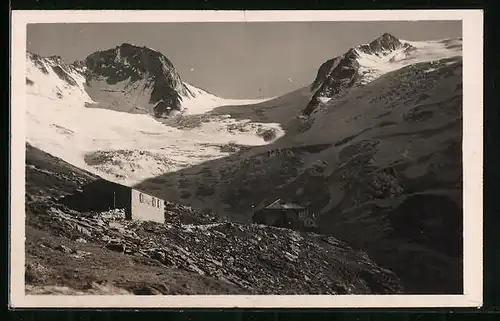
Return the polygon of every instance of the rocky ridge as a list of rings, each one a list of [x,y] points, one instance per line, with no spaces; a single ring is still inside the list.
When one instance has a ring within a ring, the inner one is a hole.
[[[27,73],[26,80],[28,94],[59,101],[64,104],[79,107],[100,108],[135,114],[149,114],[158,120],[180,113],[197,113],[200,108],[209,110],[215,106],[230,102],[182,81],[181,77],[170,60],[161,53],[148,47],[124,43],[113,48],[92,53],[83,60],[70,63],[66,62],[59,56],[43,57],[35,53],[27,52]]]
[[[385,33],[368,44],[363,44],[350,49],[344,54],[330,59],[321,65],[315,79],[311,85],[311,91],[314,93],[309,103],[303,111],[303,115],[310,116],[317,107],[333,98],[341,97],[347,94],[350,89],[365,85],[389,70],[394,70],[401,67],[408,58],[412,56],[418,55],[420,49],[409,42],[401,40],[388,33]]]

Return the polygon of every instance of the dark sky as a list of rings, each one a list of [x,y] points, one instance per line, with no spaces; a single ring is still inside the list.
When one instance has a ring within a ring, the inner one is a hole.
[[[93,52],[114,47],[124,42],[145,46],[158,50],[171,60],[184,81],[226,98],[256,98],[277,96],[309,84],[313,81],[319,66],[326,60],[343,53],[353,46],[369,42],[386,32],[405,40],[428,40],[462,36],[461,21],[437,21],[345,22],[315,22],[225,22],[191,23],[82,23],[28,24],[27,49],[43,56],[58,55],[67,61],[81,60]]]

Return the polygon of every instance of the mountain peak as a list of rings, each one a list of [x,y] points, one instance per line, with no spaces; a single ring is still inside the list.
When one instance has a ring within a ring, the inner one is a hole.
[[[85,65],[88,71],[87,76],[87,83],[96,79],[104,80],[108,86],[113,86],[123,82],[128,85],[135,84],[130,88],[141,87],[142,92],[137,95],[145,98],[143,105],[149,104],[153,105],[161,101],[165,102],[161,106],[165,105],[171,109],[179,110],[182,99],[192,95],[182,81],[171,61],[160,52],[144,46],[139,46],[125,42],[110,49],[96,52],[88,56],[85,60]],[[163,114],[163,109],[159,111],[155,110],[155,115]],[[130,108],[135,108],[136,102],[134,102]]]
[[[381,40],[383,39],[388,40],[399,41],[399,39],[391,34],[386,32],[387,33],[381,34],[383,35],[376,39],[377,40]]]
[[[120,45],[117,47],[139,47],[130,43],[125,42]]]
[[[162,77],[170,73],[175,74],[176,72],[172,63],[161,53],[145,46],[139,46],[125,42],[113,48],[103,51],[99,51],[88,56],[85,60],[87,67],[91,70],[101,73],[106,69],[105,75],[118,73],[124,77],[118,77],[120,81],[130,76],[135,80],[141,78],[150,76],[157,77]],[[172,75],[168,78],[177,78],[177,75]]]
[[[57,62],[62,62],[62,57],[58,55],[52,55],[46,58]]]
[[[159,52],[153,49],[146,46],[142,46],[124,42],[114,48],[114,54],[120,57],[122,56],[125,57],[130,56],[130,57],[134,56],[138,57],[139,55],[143,57],[148,56],[151,58],[155,57],[156,58],[164,56]]]
[[[375,39],[371,42],[369,44],[365,44],[358,47],[359,50],[365,53],[370,54],[375,54],[387,51],[391,51],[395,50],[399,48],[403,45],[398,38],[388,33],[384,33],[379,37]]]
[[[370,81],[379,76],[384,71],[379,70],[380,65],[384,65],[385,70],[393,68],[386,66],[396,60],[394,54],[399,50],[403,50],[398,56],[405,56],[415,48],[407,42],[402,42],[390,33],[384,33],[369,43],[357,46],[350,49],[344,54],[329,60],[320,67],[316,78],[311,86],[311,90],[316,91],[313,97],[304,112],[307,115],[314,110],[323,98],[330,98],[350,88]]]
[[[125,42],[116,47],[116,48],[120,49],[137,50],[143,50],[147,51],[156,52],[156,51],[146,46],[141,46]]]

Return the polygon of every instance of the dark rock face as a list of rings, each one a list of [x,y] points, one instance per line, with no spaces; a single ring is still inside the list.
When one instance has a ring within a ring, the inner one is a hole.
[[[57,74],[59,78],[60,78],[72,86],[76,86],[77,84],[75,80],[59,65],[55,65],[57,66],[52,66],[53,71]]]
[[[304,115],[310,115],[320,103],[319,97],[325,97],[330,98],[351,87],[356,82],[358,74],[359,64],[356,60],[357,56],[355,50],[350,50],[345,56],[338,61],[338,64],[322,77],[322,81],[317,78],[313,84],[313,87],[319,85],[317,84],[322,83],[303,112]],[[333,66],[339,58],[335,58],[332,62],[327,64]],[[320,72],[323,74],[323,70],[317,73],[320,78]],[[321,66],[325,69],[328,68]]]
[[[87,82],[90,83],[96,79],[104,79],[108,85],[113,85],[123,81],[127,81],[134,82],[146,80],[146,88],[151,89],[151,94],[149,98],[149,103],[152,104],[162,101],[153,112],[157,117],[167,110],[167,106],[172,109],[179,110],[182,98],[192,94],[184,84],[172,63],[161,53],[145,47],[141,47],[125,43],[115,48],[97,52],[90,55],[85,59],[84,63],[88,70],[87,77]]]
[[[336,57],[327,61],[321,65],[319,69],[316,77],[312,85],[311,86],[311,90],[317,90],[323,83],[328,77],[336,67],[342,59],[342,57]]]
[[[105,77],[109,84],[114,84],[129,78],[133,81],[139,80],[146,76],[158,77],[158,83],[168,85],[173,88],[179,88],[183,87],[182,83],[171,62],[164,56],[160,53],[145,47],[140,47],[125,43],[115,48],[96,52],[88,56],[84,62],[86,66],[89,70],[97,75]]]
[[[162,99],[156,103],[153,109],[154,116],[157,118],[161,118],[164,115],[169,115],[172,111],[177,110],[180,108],[178,99],[177,98],[178,96],[174,89],[168,88],[164,88],[164,92],[166,93],[166,97],[163,97],[167,100]]]

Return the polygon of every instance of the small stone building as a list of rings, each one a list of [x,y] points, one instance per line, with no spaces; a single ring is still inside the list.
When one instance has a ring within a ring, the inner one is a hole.
[[[317,229],[315,214],[310,212],[307,208],[293,203],[278,199],[267,205],[261,206],[254,213],[252,219],[254,223],[299,230],[313,231]]]
[[[165,221],[165,201],[154,196],[145,193],[136,189],[131,189],[131,219],[154,221],[162,223],[166,222]]]
[[[67,196],[60,200],[65,205],[76,210],[85,211],[103,212],[115,209],[123,209],[125,213],[125,219],[144,220],[165,223],[165,201],[142,191],[123,185],[103,179],[99,179],[86,185],[78,192]]]

